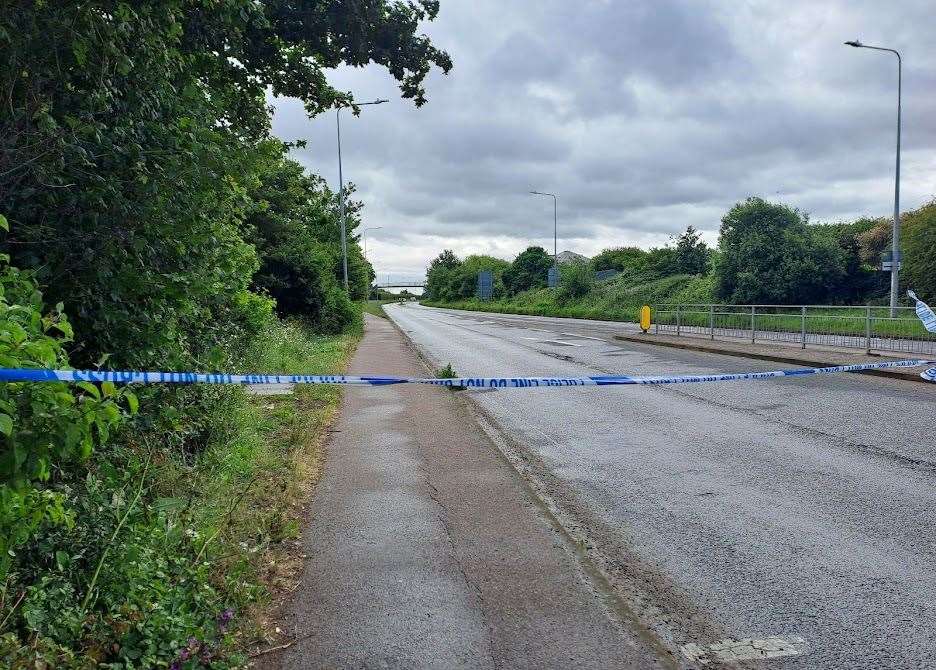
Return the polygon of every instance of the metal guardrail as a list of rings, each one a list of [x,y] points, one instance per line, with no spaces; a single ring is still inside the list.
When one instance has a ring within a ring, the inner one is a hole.
[[[878,351],[924,354],[936,354],[936,334],[927,332],[911,307],[897,307],[892,316],[890,307],[871,306],[773,305],[742,305],[687,304],[683,305],[652,305],[654,332],[672,334],[744,339],[754,343],[759,341],[798,344],[803,348],[812,345],[861,349],[868,353]]]

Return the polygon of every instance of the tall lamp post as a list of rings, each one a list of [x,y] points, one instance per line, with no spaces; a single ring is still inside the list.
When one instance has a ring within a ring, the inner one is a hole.
[[[555,194],[536,191],[530,191],[531,194],[552,197],[554,201],[554,268],[558,269],[557,237],[557,197]]]
[[[901,100],[902,78],[902,61],[900,53],[895,49],[866,45],[857,40],[844,42],[846,45],[857,48],[863,48],[893,53],[897,57],[898,67],[897,124],[897,135],[894,208],[892,248],[890,309],[892,318],[895,314],[895,310],[898,305],[899,285],[899,268],[901,259],[900,248],[900,210],[899,206],[900,182],[901,134]]]
[[[345,291],[349,292],[347,242],[344,193],[343,184],[341,141],[340,122],[340,111],[349,105],[345,105],[337,108],[336,112],[337,132],[339,174],[340,192],[339,190],[340,210],[341,242],[342,250],[343,276]],[[356,106],[375,105],[383,104],[389,100],[379,99],[371,102],[356,103]]]
[[[367,248],[366,235],[368,231],[373,230],[378,230],[383,228],[381,225],[376,227],[369,227],[364,229],[362,233],[362,237],[364,250],[364,257],[367,261]],[[370,297],[370,292],[368,295],[368,300]],[[378,299],[379,297],[379,288],[378,290]],[[376,273],[375,278],[376,280]]]
[[[364,229],[362,233],[362,237],[364,250],[364,254],[365,260],[367,257],[367,246],[366,237],[367,231],[375,230],[379,230],[383,228],[381,225],[376,227],[369,227]]]

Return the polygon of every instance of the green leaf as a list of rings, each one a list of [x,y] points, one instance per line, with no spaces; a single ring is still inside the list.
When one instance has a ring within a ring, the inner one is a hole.
[[[125,395],[131,415],[137,414],[139,407],[139,402],[137,396],[133,393],[127,390],[124,395]]]
[[[81,381],[77,383],[77,386],[91,395],[95,398],[99,400],[101,396],[100,392],[97,387],[90,383],[86,381]]]
[[[4,215],[0,214],[0,226],[3,230],[8,232],[9,230],[9,225],[8,221]]]
[[[9,415],[0,413],[0,432],[8,436],[12,435],[13,424],[13,420]]]
[[[101,385],[104,397],[109,397],[113,396],[116,392],[116,388],[113,382],[109,381],[104,381]]]

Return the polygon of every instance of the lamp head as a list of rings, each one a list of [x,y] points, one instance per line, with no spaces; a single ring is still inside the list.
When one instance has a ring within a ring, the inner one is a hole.
[[[852,41],[847,41],[843,44],[850,46],[855,47],[861,47],[863,46],[861,42],[857,39]]]

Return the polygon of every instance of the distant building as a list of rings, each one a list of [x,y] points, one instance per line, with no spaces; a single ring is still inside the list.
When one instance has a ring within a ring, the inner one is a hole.
[[[578,253],[566,250],[558,254],[558,261],[560,264],[574,262],[587,262],[591,259]]]

